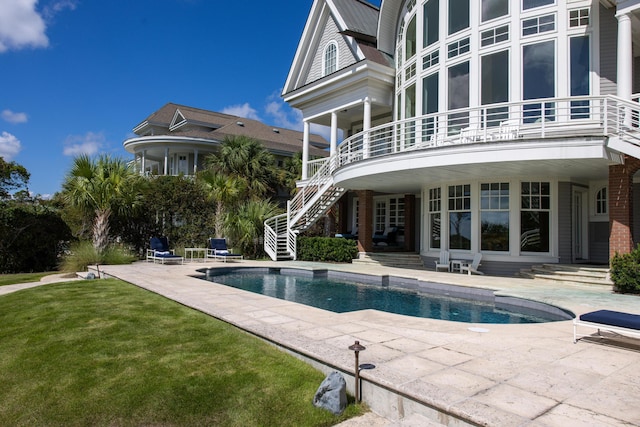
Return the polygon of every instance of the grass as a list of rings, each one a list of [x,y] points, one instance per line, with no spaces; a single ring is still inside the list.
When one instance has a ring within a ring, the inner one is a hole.
[[[120,281],[110,279],[52,284],[0,296],[0,425],[23,426],[181,426],[329,426],[364,412],[363,406],[350,404],[344,414],[337,417],[312,405],[312,397],[325,376],[308,365],[225,323],[161,297]]]
[[[41,278],[51,274],[55,274],[57,272],[41,272],[37,273],[29,273],[7,274],[0,274],[0,286],[24,283],[35,282],[40,282]]]

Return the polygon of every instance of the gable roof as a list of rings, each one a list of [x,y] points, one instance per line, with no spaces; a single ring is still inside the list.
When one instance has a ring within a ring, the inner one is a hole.
[[[275,154],[291,155],[302,150],[303,132],[267,125],[257,120],[171,103],[167,103],[136,126],[133,130],[138,136],[157,135],[165,135],[207,139],[217,142],[222,142],[226,136],[246,136],[260,141],[267,150]],[[314,156],[327,156],[329,144],[322,136],[315,134],[309,134],[310,154]]]
[[[314,0],[310,13],[308,17],[282,92],[284,94],[291,92],[313,81],[307,81],[306,76],[310,71],[313,56],[322,37],[322,33],[327,19],[333,19],[338,28],[338,31],[353,48],[354,61],[350,64],[342,64],[342,69],[362,61],[369,61],[381,64],[388,67],[393,67],[393,61],[391,57],[377,49],[376,37],[378,30],[379,8],[363,0]],[[328,76],[318,76],[313,80],[317,81]]]

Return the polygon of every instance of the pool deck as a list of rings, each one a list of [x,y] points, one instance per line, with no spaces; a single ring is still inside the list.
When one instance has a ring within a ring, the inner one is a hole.
[[[599,309],[608,309],[640,314],[640,297],[614,294],[609,286],[552,284],[526,279],[467,275],[385,267],[297,262],[242,261],[233,263],[210,262],[179,265],[162,265],[142,262],[127,266],[100,266],[101,271],[223,320],[291,351],[327,372],[337,369],[344,372],[351,391],[353,386],[354,353],[347,348],[357,340],[367,348],[360,353],[360,363],[376,365],[374,369],[362,370],[362,399],[376,413],[342,423],[346,426],[488,425],[493,426],[640,426],[640,340],[585,338],[574,345],[572,321],[519,325],[475,324],[409,317],[370,310],[340,314],[235,289],[196,278],[198,269],[240,265],[331,269],[369,274],[398,276],[451,284],[492,289],[501,294],[541,301],[568,309],[577,315]],[[594,334],[595,329],[579,328],[582,334]]]

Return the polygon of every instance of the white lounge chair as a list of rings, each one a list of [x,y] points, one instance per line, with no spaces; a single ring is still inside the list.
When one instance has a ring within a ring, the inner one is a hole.
[[[461,268],[461,273],[467,272],[468,275],[475,274],[483,275],[485,273],[478,271],[478,270],[482,257],[482,253],[476,253],[471,263],[472,264],[462,264],[460,268]]]
[[[440,253],[440,257],[439,261],[435,261],[435,267],[436,271],[442,270],[443,269],[447,271],[448,272],[450,271],[449,252],[447,251],[441,251]]]

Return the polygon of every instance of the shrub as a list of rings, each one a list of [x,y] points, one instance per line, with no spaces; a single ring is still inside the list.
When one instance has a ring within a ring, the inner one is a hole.
[[[297,260],[316,261],[341,262],[350,263],[357,255],[358,251],[355,241],[341,238],[317,237],[299,237],[297,243]]]
[[[59,269],[65,272],[71,272],[86,271],[89,265],[101,264],[114,265],[132,263],[136,258],[130,251],[118,246],[110,246],[105,249],[101,255],[91,243],[87,241],[82,241],[72,245],[67,255],[65,255]]]
[[[640,293],[640,243],[638,247],[628,254],[620,254],[616,253],[611,262],[611,267],[610,272],[611,278],[614,284],[614,291],[622,293]]]

